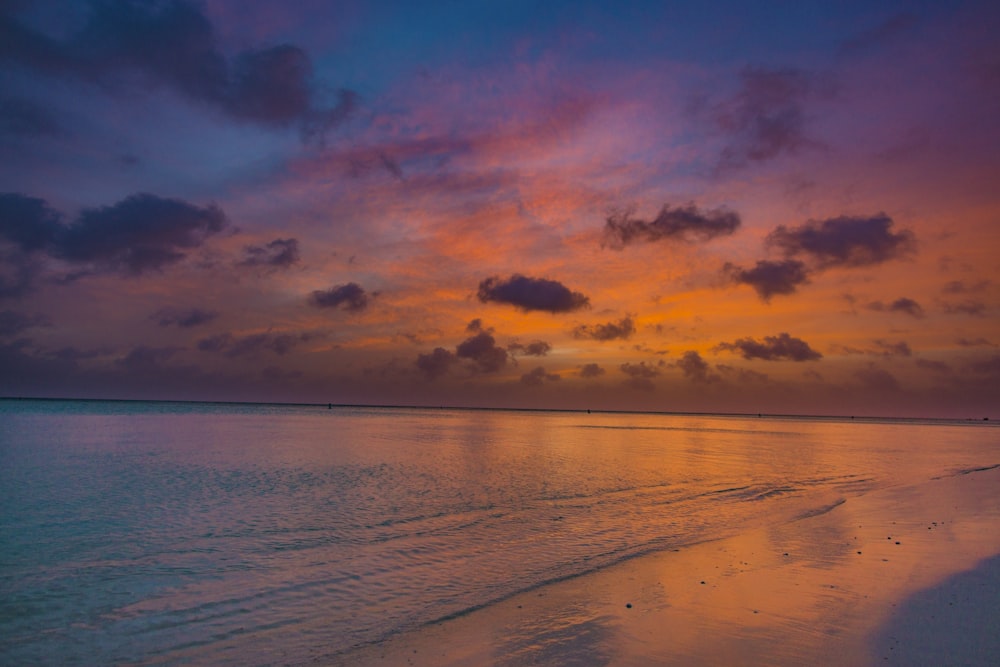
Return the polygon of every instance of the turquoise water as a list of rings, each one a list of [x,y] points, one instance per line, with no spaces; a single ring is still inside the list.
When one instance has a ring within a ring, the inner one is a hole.
[[[20,401],[0,401],[0,664],[300,664],[329,659],[397,633],[486,605],[548,582],[592,571],[637,555],[730,535],[755,525],[787,521],[825,511],[853,495],[1000,463],[997,428],[987,424],[629,414],[126,402]]]

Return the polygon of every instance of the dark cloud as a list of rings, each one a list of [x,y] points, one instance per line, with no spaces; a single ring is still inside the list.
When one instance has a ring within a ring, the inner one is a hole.
[[[632,211],[615,212],[606,219],[603,244],[619,250],[633,242],[653,242],[661,240],[677,240],[689,242],[710,240],[720,236],[731,235],[738,229],[741,223],[740,217],[737,213],[723,209],[701,211],[693,204],[672,209],[666,203],[652,221],[643,220],[632,217]]]
[[[981,280],[969,285],[960,280],[947,282],[942,288],[942,292],[946,294],[958,295],[963,294],[971,294],[980,293],[986,290],[992,283],[988,280]]]
[[[948,314],[961,314],[975,316],[984,316],[988,306],[983,302],[972,299],[968,299],[960,302],[942,302],[943,311]]]
[[[868,367],[858,370],[853,374],[867,387],[879,391],[886,392],[897,391],[900,387],[898,380],[889,372],[870,364]]]
[[[481,332],[467,339],[457,346],[456,353],[457,358],[472,360],[478,370],[485,372],[496,372],[506,365],[509,353],[503,348],[497,346],[494,337],[485,331]]]
[[[783,360],[798,361],[818,360],[823,355],[812,349],[805,341],[791,336],[787,333],[781,333],[776,336],[766,336],[762,342],[751,338],[742,338],[730,343],[720,343],[715,349],[739,353],[746,359],[761,359],[771,361]]]
[[[886,304],[880,301],[875,301],[867,304],[866,308],[879,312],[898,312],[906,314],[919,319],[924,317],[924,310],[916,301],[907,297],[902,297],[889,304]]]
[[[466,327],[466,332],[471,333],[478,333],[482,331],[493,331],[484,327],[481,318],[475,318],[468,323]]]
[[[428,380],[432,380],[445,374],[457,360],[456,356],[448,350],[440,347],[434,349],[432,353],[419,355],[416,361],[416,365],[420,371]]]
[[[7,337],[16,335],[30,328],[46,326],[51,325],[48,319],[42,315],[37,313],[31,315],[10,310],[0,311],[0,336]]]
[[[617,322],[611,322],[593,325],[580,325],[573,329],[573,336],[578,339],[591,339],[601,341],[606,341],[618,339],[626,340],[635,332],[634,322],[631,316],[627,316]]]
[[[220,352],[227,348],[234,340],[233,334],[228,333],[221,333],[199,340],[197,344],[197,348],[202,351],[209,352]]]
[[[226,217],[220,209],[213,205],[201,208],[180,200],[164,198],[149,194],[138,194],[131,196],[112,206],[83,210],[75,223],[64,230],[58,237],[55,254],[62,259],[76,263],[90,264],[99,269],[136,275],[159,269],[184,259],[185,251],[198,247],[210,236],[222,230],[227,224]]]
[[[177,347],[160,347],[138,346],[131,350],[128,354],[117,362],[121,367],[130,372],[144,372],[158,368],[182,349]]]
[[[711,372],[708,364],[700,355],[697,351],[686,351],[681,358],[676,364],[681,370],[686,378],[693,382],[709,383],[720,380],[720,375]]]
[[[44,200],[13,193],[2,193],[0,197],[0,238],[26,253],[51,248],[60,234],[64,230],[59,213],[50,208]]]
[[[208,311],[197,308],[184,309],[168,308],[164,308],[151,315],[151,319],[155,320],[161,326],[165,327],[175,325],[182,328],[189,328],[199,326],[210,322],[217,318],[219,313],[215,311]]]
[[[723,266],[723,272],[728,275],[734,283],[751,285],[763,301],[767,302],[775,295],[788,295],[796,292],[798,286],[809,282],[807,270],[804,263],[797,260],[790,259],[781,261],[759,260],[753,268],[747,269],[728,263]]]
[[[557,281],[514,274],[508,280],[496,276],[483,280],[479,285],[477,295],[480,301],[511,304],[525,311],[539,310],[554,313],[569,312],[589,307],[589,298],[578,292],[573,292],[561,283]]]
[[[636,389],[647,391],[652,391],[655,387],[652,379],[662,374],[660,370],[657,366],[644,361],[637,364],[628,363],[628,362],[621,364],[619,368],[628,377],[625,382],[626,385]]]
[[[964,337],[956,340],[956,344],[963,347],[997,347],[998,345],[982,337],[974,339],[964,338]]]
[[[717,364],[715,368],[728,377],[735,378],[736,381],[742,383],[755,383],[759,384],[768,382],[770,378],[767,374],[748,369],[736,367],[724,364]]]
[[[517,353],[527,356],[546,356],[551,351],[552,347],[548,342],[537,340],[539,341],[533,341],[527,344],[522,344],[516,341],[509,344],[507,348],[511,354]]]
[[[808,138],[805,131],[805,101],[819,89],[814,78],[805,72],[793,69],[773,69],[748,67],[741,72],[741,86],[737,95],[715,107],[715,119],[718,126],[729,138],[728,144],[721,153],[719,165],[720,169],[739,168],[751,163],[769,160],[784,154],[793,154],[803,147],[817,143]]]
[[[87,266],[92,270],[116,272],[133,275],[161,269],[184,258],[186,252],[203,244],[208,237],[220,231],[228,224],[224,213],[214,205],[199,207],[180,200],[141,193],[129,197],[111,206],[83,210],[72,225],[62,224],[60,215],[49,208],[43,200],[16,194],[0,194],[0,237],[29,253],[41,252],[70,263]]]
[[[299,261],[299,244],[296,238],[276,239],[263,246],[250,245],[244,248],[244,259],[238,264],[249,267],[261,267],[267,269],[283,269],[291,267]]]
[[[1000,355],[994,355],[989,358],[980,359],[973,361],[966,365],[966,369],[977,374],[982,374],[1000,377]]]
[[[916,359],[915,364],[920,368],[939,373],[951,373],[951,368],[947,363],[935,360],[921,359]]]
[[[559,381],[562,378],[557,374],[553,374],[547,373],[543,367],[539,366],[528,373],[522,375],[520,380],[520,382],[529,386],[537,386],[541,385],[545,382]]]
[[[912,350],[906,341],[889,342],[878,338],[874,343],[880,351],[879,354],[886,357],[893,356],[899,356],[908,357],[912,356]]]
[[[585,378],[594,378],[602,376],[606,373],[605,369],[595,363],[588,363],[579,367],[579,376]]]
[[[844,216],[818,221],[810,221],[800,226],[791,228],[780,225],[767,236],[767,245],[780,249],[787,257],[806,256],[816,261],[818,268],[871,266],[902,257],[914,252],[916,243],[914,234],[910,230],[892,231],[893,220],[883,213],[869,217],[856,217]]]
[[[286,127],[297,124],[305,138],[321,135],[324,130],[343,120],[355,107],[355,95],[343,90],[332,105],[323,100],[323,89],[314,81],[312,64],[308,54],[296,45],[282,44],[244,50],[230,59],[221,51],[214,28],[199,5],[185,0],[167,0],[160,2],[91,2],[86,23],[76,32],[61,39],[52,38],[19,21],[9,10],[0,15],[0,58],[43,73],[100,85],[106,91],[132,87],[133,82],[153,82],[237,119],[266,126]]]
[[[0,242],[0,299],[22,297],[31,291],[43,269],[40,259],[33,254],[26,253],[17,248],[6,247]]]
[[[223,352],[230,357],[254,356],[262,352],[269,352],[280,355],[285,355],[300,343],[312,339],[316,335],[305,333],[296,334],[286,333],[274,333],[268,332],[240,337],[236,337],[232,333],[225,332],[202,339],[197,344],[197,348],[202,351],[215,353]]]
[[[371,299],[378,296],[378,292],[374,292],[370,295],[358,284],[352,282],[346,284],[335,286],[325,291],[314,291],[308,300],[312,306],[323,308],[335,308],[340,307],[349,312],[362,312],[369,306]]]

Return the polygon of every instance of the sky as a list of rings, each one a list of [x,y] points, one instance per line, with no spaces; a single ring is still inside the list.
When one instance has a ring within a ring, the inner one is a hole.
[[[992,2],[441,2],[194,0],[151,2],[0,0],[0,396],[65,397],[933,417],[1000,418],[1000,7]]]

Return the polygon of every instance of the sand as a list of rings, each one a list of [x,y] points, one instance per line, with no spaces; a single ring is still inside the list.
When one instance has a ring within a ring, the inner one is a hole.
[[[1000,658],[1000,468],[947,475],[915,485],[894,487],[847,499],[825,513],[745,532],[737,536],[637,558],[601,571],[542,587],[453,619],[428,626],[346,655],[321,658],[320,663],[364,665],[999,665]]]

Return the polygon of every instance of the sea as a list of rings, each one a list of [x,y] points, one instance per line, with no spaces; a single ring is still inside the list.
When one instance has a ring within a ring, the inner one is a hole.
[[[352,651],[555,582],[609,567],[638,556],[730,536],[752,527],[792,521],[827,511],[855,495],[997,465],[1000,460],[996,422],[712,415],[119,401],[0,400],[0,665],[296,665],[348,661]]]

